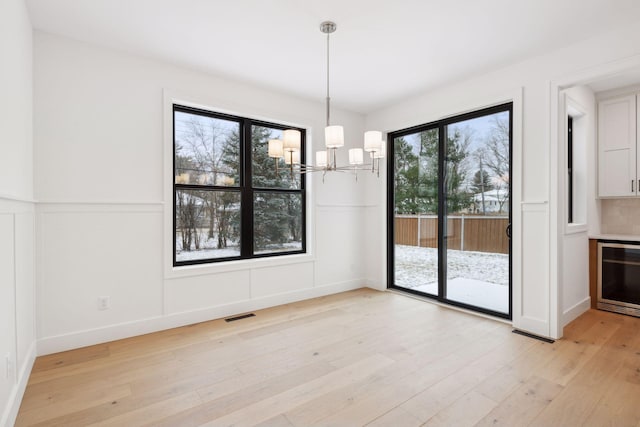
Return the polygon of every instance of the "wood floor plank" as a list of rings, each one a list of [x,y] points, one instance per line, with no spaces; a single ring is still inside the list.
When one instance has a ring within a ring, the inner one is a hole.
[[[261,382],[238,388],[211,400],[202,399],[204,403],[187,411],[178,412],[158,423],[156,427],[191,426],[198,426],[208,422],[262,401],[276,395],[283,393],[300,385],[310,382],[335,371],[334,367],[323,361],[307,365],[281,375],[273,377]]]
[[[509,343],[509,345],[495,345],[491,351],[477,354],[464,365],[402,404],[401,407],[425,422],[429,421],[434,416],[496,374],[499,370],[522,354],[526,353],[533,343],[519,338],[515,339],[509,330],[504,330],[503,339],[500,343]],[[460,354],[455,355],[459,357],[473,355],[468,347]]]
[[[527,351],[499,370],[476,387],[476,390],[494,401],[499,402],[510,397],[516,390],[529,381],[535,376],[535,372],[539,369],[545,369],[550,360],[552,360],[565,343],[564,341],[559,341],[553,344],[536,341],[529,347]]]
[[[562,385],[534,376],[522,384],[520,388],[514,391],[511,395],[506,398],[477,424],[479,426],[524,426],[529,425],[534,418],[564,389]]]
[[[621,322],[616,317],[606,316],[595,322],[589,329],[579,331],[572,339],[566,339],[565,344],[557,353],[554,359],[549,362],[541,374],[542,377],[558,383],[562,385],[567,385],[572,378],[583,368],[602,347],[611,336],[620,328]]]
[[[565,328],[565,338],[550,344],[513,334],[508,324],[466,314],[393,293],[362,289],[256,311],[256,316],[230,323],[221,319],[38,358],[26,388],[16,426],[76,427],[94,425],[151,425],[161,427],[212,425],[255,425],[281,427],[321,425],[357,426],[472,425],[601,425],[640,426],[640,332],[640,319],[594,310],[588,311]]]
[[[42,422],[46,422],[49,419],[64,416],[83,409],[88,408],[107,402],[112,402],[132,394],[129,385],[120,385],[115,387],[94,389],[90,392],[84,392],[67,399],[63,402],[58,404],[53,404],[31,410],[22,411],[20,417],[16,422],[16,426],[37,424]]]
[[[70,351],[63,352],[43,357],[37,359],[32,370],[33,373],[42,372],[63,367],[107,357],[110,355],[108,344],[99,344],[101,345],[92,346]]]
[[[99,422],[90,424],[93,427],[110,427],[133,426],[147,426],[156,425],[158,421],[171,415],[194,407],[201,404],[201,400],[197,392],[189,392],[139,408]]]
[[[429,427],[454,426],[460,427],[473,426],[496,406],[496,402],[474,391],[472,391],[463,396],[428,420],[424,425]]]
[[[640,385],[624,381],[614,381],[597,405],[589,414],[584,423],[585,426],[603,426],[607,425],[623,427],[626,426],[633,426],[640,423]]]
[[[459,336],[453,335],[441,340],[436,348],[432,345],[429,353],[418,353],[378,372],[373,378],[351,384],[300,406],[285,414],[296,426],[335,424],[348,425],[358,421],[362,423],[371,421],[420,392],[430,385],[461,369],[481,354],[485,353],[499,344],[503,338],[491,334],[491,328],[487,329],[485,335],[473,327],[469,327],[469,340],[461,340]],[[457,352],[465,347],[464,356]]]
[[[331,390],[339,388],[357,380],[368,377],[386,366],[395,362],[391,359],[375,354],[357,363],[335,371],[307,383],[303,384],[232,413],[202,425],[206,426],[243,424],[250,425],[259,423],[310,400]]]
[[[423,425],[422,421],[402,408],[397,407],[393,410],[387,412],[366,425],[369,427],[396,427],[400,426],[407,427],[417,427]]]
[[[593,414],[594,408],[598,408],[597,413],[601,411],[599,403],[607,391],[615,387],[616,378],[629,357],[637,357],[636,353],[640,350],[640,336],[636,319],[632,321],[625,319],[615,319],[616,324],[615,333],[611,334],[606,334],[607,340],[599,346],[598,350],[581,369],[580,375],[576,374],[559,395],[533,420],[532,425],[543,426],[553,422],[566,424],[581,425],[587,422],[588,418]],[[558,383],[562,384],[565,377],[561,376]],[[603,325],[608,323],[602,320]]]

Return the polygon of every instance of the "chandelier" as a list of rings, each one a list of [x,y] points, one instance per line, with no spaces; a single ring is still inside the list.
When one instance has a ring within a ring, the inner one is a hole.
[[[272,139],[268,141],[268,156],[275,159],[275,170],[279,171],[279,162],[283,158],[291,174],[297,173],[301,174],[313,172],[323,172],[323,177],[328,172],[354,172],[357,180],[357,170],[369,170],[379,176],[380,160],[385,154],[385,145],[380,131],[368,131],[364,133],[364,148],[353,148],[348,150],[349,165],[337,165],[337,150],[344,146],[344,131],[343,126],[330,124],[329,48],[330,34],[336,31],[336,23],[329,21],[325,21],[320,26],[320,30],[327,35],[327,55],[326,104],[325,150],[315,152],[315,165],[300,164],[301,135],[299,130],[291,129],[283,130],[282,139]],[[371,163],[364,164],[365,152]]]

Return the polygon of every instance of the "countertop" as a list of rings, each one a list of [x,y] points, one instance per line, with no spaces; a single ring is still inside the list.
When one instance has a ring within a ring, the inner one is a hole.
[[[640,235],[634,235],[612,234],[590,234],[589,237],[591,239],[612,240],[623,241],[627,241],[640,242]]]

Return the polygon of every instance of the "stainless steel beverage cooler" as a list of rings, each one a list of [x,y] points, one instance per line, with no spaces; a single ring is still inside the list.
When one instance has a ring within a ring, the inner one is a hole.
[[[640,245],[630,244],[598,242],[598,296],[597,305],[599,309],[640,317]]]

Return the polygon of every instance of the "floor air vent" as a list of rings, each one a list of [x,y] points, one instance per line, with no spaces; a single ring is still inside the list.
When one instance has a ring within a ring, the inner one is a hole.
[[[251,317],[253,317],[256,315],[253,313],[248,313],[250,314],[246,314],[228,318],[225,319],[226,322],[230,322],[239,320]]]
[[[545,342],[553,344],[555,341],[551,339],[539,336],[529,333],[515,329],[511,331],[516,334],[539,340]]]

